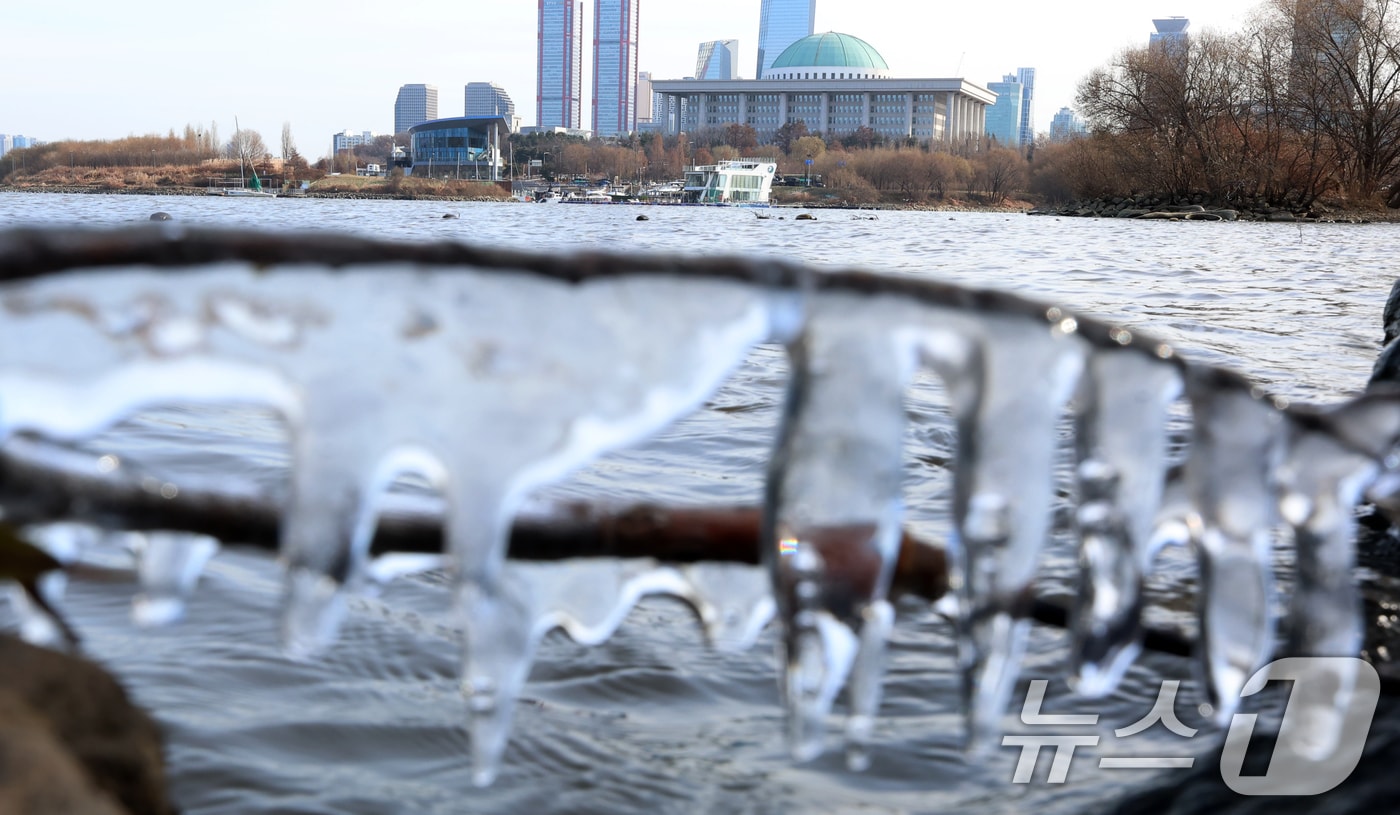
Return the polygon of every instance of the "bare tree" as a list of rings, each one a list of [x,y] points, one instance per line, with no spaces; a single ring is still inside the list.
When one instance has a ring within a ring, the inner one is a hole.
[[[1324,141],[1351,194],[1364,197],[1374,195],[1382,182],[1400,170],[1400,75],[1400,9],[1390,0],[1269,0],[1276,31],[1291,32],[1292,46],[1287,97],[1302,131],[1316,133]]]
[[[238,128],[225,147],[225,153],[228,158],[238,159],[242,162],[253,162],[267,158],[270,154],[260,134],[254,130]]]
[[[304,167],[306,163],[298,151],[293,138],[290,122],[284,122],[281,135],[281,156],[285,165],[292,167]]]
[[[973,188],[983,194],[990,203],[999,203],[1010,190],[1024,186],[1026,161],[1018,150],[1006,148],[994,148],[978,154],[974,161]]]

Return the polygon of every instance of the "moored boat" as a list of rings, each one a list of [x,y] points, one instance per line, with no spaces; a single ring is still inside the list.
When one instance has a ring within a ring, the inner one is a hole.
[[[685,176],[685,185],[682,191],[682,203],[760,207],[768,206],[771,189],[777,167],[773,160],[765,159],[742,158],[720,161],[713,165],[700,165],[687,168]]]

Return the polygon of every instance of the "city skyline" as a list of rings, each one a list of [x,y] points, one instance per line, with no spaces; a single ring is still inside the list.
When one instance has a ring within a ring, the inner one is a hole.
[[[19,34],[6,47],[12,62],[25,68],[0,87],[0,131],[44,140],[120,138],[216,124],[223,140],[233,133],[235,116],[271,145],[288,122],[300,150],[313,158],[324,153],[334,133],[391,130],[390,106],[399,86],[416,82],[457,89],[472,81],[495,82],[516,100],[524,125],[536,125],[537,3],[527,1],[468,8],[405,0],[396,6],[396,15],[437,19],[435,29],[490,32],[489,37],[426,43],[421,33],[396,37],[385,27],[327,28],[336,6],[312,1],[286,6],[266,0],[246,0],[244,7],[252,20],[279,20],[267,30],[295,32],[274,36],[236,71],[195,71],[188,68],[213,59],[205,33],[221,25],[217,12],[164,0],[149,0],[150,17],[89,0],[51,0],[45,4],[19,4],[6,15],[11,30]],[[1126,46],[1145,47],[1155,20],[1178,15],[1191,20],[1191,31],[1234,30],[1258,0],[1167,0],[1146,4],[1098,1],[1079,4],[1075,16],[1030,0],[1011,0],[998,6],[993,21],[987,8],[937,10],[937,26],[906,24],[927,17],[927,5],[913,0],[820,0],[814,30],[848,32],[878,48],[898,77],[960,77],[984,87],[1014,65],[1036,67],[1035,132],[1045,132],[1055,111],[1072,104],[1075,84]],[[692,74],[698,46],[707,40],[739,40],[738,73],[747,79],[756,64],[760,0],[708,0],[702,15],[680,4],[647,3],[641,11],[637,68],[659,79],[678,79]],[[592,100],[591,65],[584,65],[583,101]],[[585,36],[591,36],[596,4],[589,2],[584,16]]]

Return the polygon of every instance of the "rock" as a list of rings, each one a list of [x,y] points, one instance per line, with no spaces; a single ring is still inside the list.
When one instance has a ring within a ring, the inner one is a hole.
[[[111,796],[96,786],[86,771],[59,740],[45,720],[13,692],[0,690],[0,813],[52,813],[56,815],[121,815],[125,812]]]
[[[1267,213],[1266,220],[1272,222],[1292,222],[1298,220],[1293,213],[1284,211],[1274,211]]]
[[[447,213],[442,216],[442,219],[457,219],[458,215],[451,213]]]
[[[637,216],[636,219],[638,221],[649,221],[649,216],[643,214]]]
[[[0,812],[122,813],[162,815],[176,812],[167,796],[162,742],[159,728],[148,714],[131,703],[121,685],[101,667],[85,659],[29,645],[10,635],[0,637],[0,743]]]
[[[815,216],[809,213],[802,213],[797,215],[794,220],[816,220]]]
[[[173,220],[171,215],[162,211],[157,211],[159,212],[152,213],[149,218],[150,221],[169,221]]]

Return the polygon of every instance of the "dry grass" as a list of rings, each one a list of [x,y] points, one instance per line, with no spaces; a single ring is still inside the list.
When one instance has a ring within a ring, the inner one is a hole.
[[[458,180],[444,180],[394,176],[387,178],[367,177],[341,175],[327,177],[311,183],[308,194],[357,195],[369,195],[407,199],[422,198],[439,198],[481,200],[504,200],[509,198],[509,193],[493,182]]]

